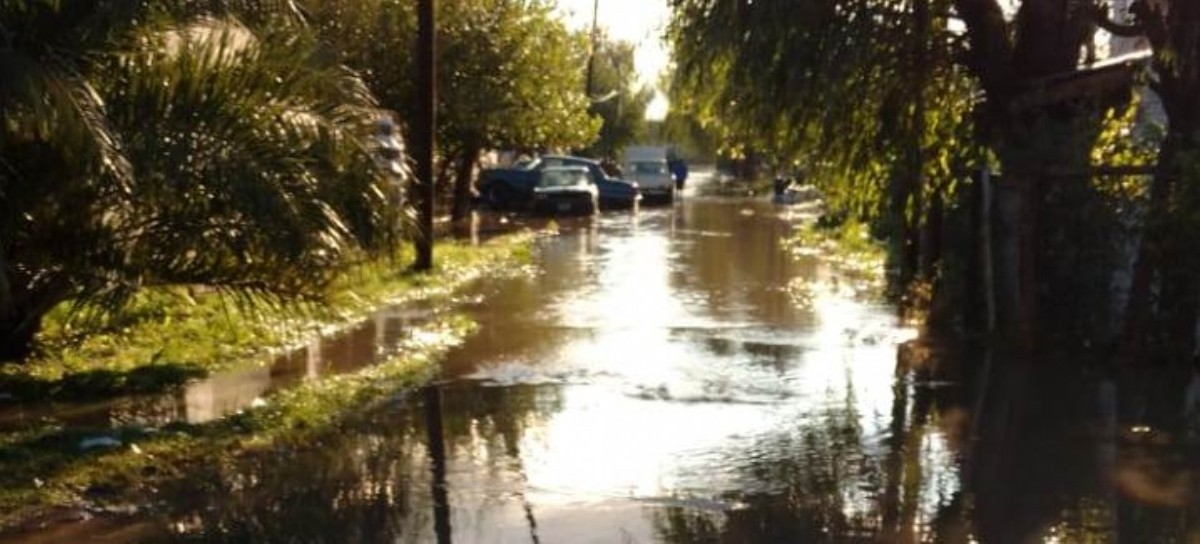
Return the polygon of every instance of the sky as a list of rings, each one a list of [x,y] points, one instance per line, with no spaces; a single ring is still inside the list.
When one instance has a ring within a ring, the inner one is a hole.
[[[669,17],[668,0],[598,0],[598,24],[612,38],[631,42],[636,45],[635,62],[641,80],[644,84],[655,85],[669,61],[666,45],[661,38]],[[592,24],[593,0],[558,0],[559,11],[571,28],[588,29]],[[647,111],[647,119],[660,119],[666,114],[667,104],[665,97],[660,93]]]

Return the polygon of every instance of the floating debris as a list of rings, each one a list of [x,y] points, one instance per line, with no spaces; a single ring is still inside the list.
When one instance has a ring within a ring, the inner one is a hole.
[[[120,440],[107,436],[101,436],[99,437],[92,437],[81,440],[79,444],[79,449],[86,451],[87,450],[98,448],[112,448],[119,447],[123,444]]]

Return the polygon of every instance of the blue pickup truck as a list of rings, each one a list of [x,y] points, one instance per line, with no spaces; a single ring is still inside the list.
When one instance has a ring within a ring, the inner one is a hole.
[[[478,192],[482,200],[496,209],[528,208],[531,204],[541,171],[548,168],[570,168],[581,167],[587,170],[592,182],[598,190],[600,207],[608,209],[631,208],[642,198],[636,183],[609,177],[603,170],[598,162],[590,159],[571,156],[547,155],[513,167],[488,169],[482,172],[478,185]]]

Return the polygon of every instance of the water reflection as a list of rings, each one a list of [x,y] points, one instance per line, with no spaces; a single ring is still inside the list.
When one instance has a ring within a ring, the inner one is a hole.
[[[174,391],[153,395],[135,395],[100,402],[24,404],[10,406],[0,411],[0,431],[15,431],[35,424],[52,423],[79,429],[107,429],[117,427],[158,427],[172,422],[205,423],[228,416],[246,408],[277,391],[283,390],[307,380],[355,371],[383,361],[405,348],[413,333],[430,320],[431,312],[426,309],[407,307],[388,307],[380,310],[359,324],[332,334],[316,337],[306,345],[287,350],[274,357],[268,364],[250,366],[217,373],[205,379],[191,382]]]
[[[914,332],[899,326],[891,308],[856,296],[856,289],[818,259],[784,259],[777,245],[790,223],[767,202],[692,199],[676,207],[560,225],[560,234],[540,240],[538,277],[499,279],[479,287],[488,295],[471,309],[483,328],[447,356],[436,397],[420,395],[379,408],[313,438],[209,465],[159,491],[161,523],[178,535],[216,541],[576,542],[754,543],[828,541],[1186,541],[1200,539],[1195,448],[1164,419],[1138,415],[1110,376],[1067,371],[974,346],[913,340]],[[791,291],[800,283],[806,291],[799,304]]]

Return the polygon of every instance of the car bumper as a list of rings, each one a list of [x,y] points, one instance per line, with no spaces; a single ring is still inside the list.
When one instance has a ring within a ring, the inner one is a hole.
[[[634,207],[642,199],[642,195],[637,194],[631,195],[621,195],[617,196],[611,195],[600,195],[599,202],[602,208],[609,209],[625,209]]]
[[[581,198],[535,198],[532,207],[535,213],[552,215],[561,214],[585,214],[596,212],[597,205],[594,200]]]
[[[647,188],[643,187],[640,190],[642,196],[648,200],[669,200],[673,198],[674,194],[674,187],[661,187]]]

